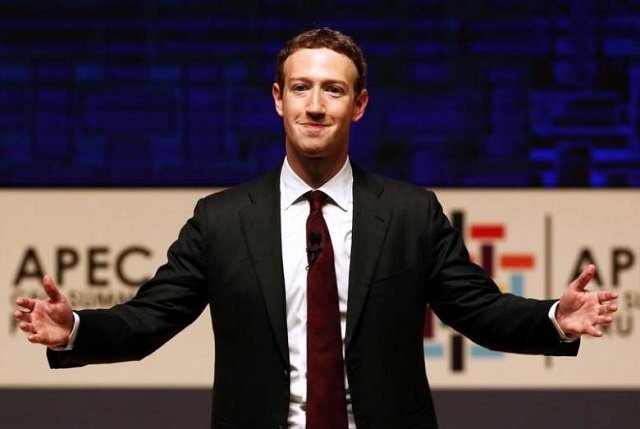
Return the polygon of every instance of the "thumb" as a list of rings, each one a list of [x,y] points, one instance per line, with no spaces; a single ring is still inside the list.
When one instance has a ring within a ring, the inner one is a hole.
[[[594,275],[595,275],[596,269],[595,265],[589,264],[581,273],[577,279],[572,282],[571,287],[579,292],[583,292],[587,286],[589,282],[593,279]]]
[[[50,275],[45,275],[42,280],[42,285],[45,292],[51,301],[55,302],[60,300],[61,294],[58,287],[53,279]]]

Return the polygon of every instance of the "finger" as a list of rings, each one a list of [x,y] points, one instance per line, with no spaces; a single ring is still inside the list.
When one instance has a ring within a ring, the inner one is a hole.
[[[592,325],[589,325],[584,328],[583,334],[587,334],[594,337],[601,337],[605,334],[597,327],[600,326],[609,326],[613,321],[612,317],[608,316],[598,316],[594,321]]]
[[[589,282],[593,279],[596,269],[595,265],[589,264],[580,274],[578,278],[571,283],[571,287],[572,287],[578,291],[584,291]]]
[[[27,340],[32,343],[44,345],[48,347],[55,347],[61,344],[52,343],[46,333],[39,332],[35,332],[32,334],[27,336]]]
[[[34,334],[27,336],[27,340],[32,343],[37,344],[44,344],[45,340],[45,339],[41,334],[35,333]]]
[[[601,331],[597,328],[594,326],[588,326],[585,332],[587,334],[594,337],[602,337],[603,335],[602,331]]]
[[[600,305],[599,314],[603,315],[607,315],[616,312],[618,308],[619,307],[615,304],[606,304],[601,306]]]
[[[597,317],[596,318],[594,322],[594,325],[609,325],[613,322],[613,318],[610,316],[605,314]]]
[[[597,293],[598,300],[600,303],[604,303],[608,301],[614,300],[618,298],[618,293],[614,291],[601,291]]]
[[[33,334],[37,331],[35,329],[33,325],[33,324],[26,322],[21,322],[19,325],[19,329],[26,333]]]
[[[58,301],[60,298],[60,292],[53,278],[49,275],[45,275],[42,280],[42,285],[45,292],[52,302]]]
[[[25,297],[20,297],[16,299],[16,305],[17,305],[24,308],[28,311],[32,311],[34,309],[35,305],[35,300]]]
[[[603,336],[603,333],[599,330],[596,328],[591,328],[588,333],[590,335],[593,337],[599,338]]]
[[[14,312],[14,318],[19,321],[26,322],[31,322],[31,315],[30,311],[23,311],[19,310]]]

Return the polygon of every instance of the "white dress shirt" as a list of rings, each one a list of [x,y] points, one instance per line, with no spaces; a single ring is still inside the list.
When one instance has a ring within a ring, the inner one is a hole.
[[[310,211],[309,204],[303,195],[313,189],[295,174],[285,158],[280,179],[280,198],[283,269],[285,280],[286,308],[291,381],[290,388],[290,402],[288,424],[290,428],[304,429],[306,421],[305,408],[307,389],[306,373],[307,363],[306,335],[307,325],[307,284],[306,221]],[[353,178],[351,166],[348,159],[339,172],[319,189],[330,197],[322,210],[331,237],[334,253],[341,322],[341,332],[344,352],[349,271],[352,235],[353,205]],[[347,393],[349,428],[355,429],[347,380],[345,374],[345,382]]]

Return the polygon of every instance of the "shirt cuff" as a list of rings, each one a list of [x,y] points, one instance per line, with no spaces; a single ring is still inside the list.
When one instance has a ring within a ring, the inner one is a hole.
[[[73,349],[73,348],[79,327],[80,321],[79,315],[75,312],[73,312],[74,324],[67,343],[65,346],[55,347],[50,347],[51,350],[56,351],[69,351]]]
[[[561,329],[559,324],[556,319],[556,311],[560,301],[556,301],[551,307],[548,313],[548,317],[553,324],[562,342],[566,343],[570,343],[576,341],[580,336],[568,335]]]

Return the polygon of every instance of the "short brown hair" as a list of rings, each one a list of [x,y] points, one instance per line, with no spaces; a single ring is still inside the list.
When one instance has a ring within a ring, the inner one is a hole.
[[[344,55],[351,59],[356,67],[358,74],[355,84],[355,91],[358,95],[366,86],[367,65],[363,54],[361,50],[355,43],[351,37],[336,30],[325,27],[309,30],[299,34],[287,42],[278,54],[276,68],[276,81],[282,90],[284,87],[284,74],[283,69],[284,63],[289,56],[299,49],[306,49],[327,48]]]

